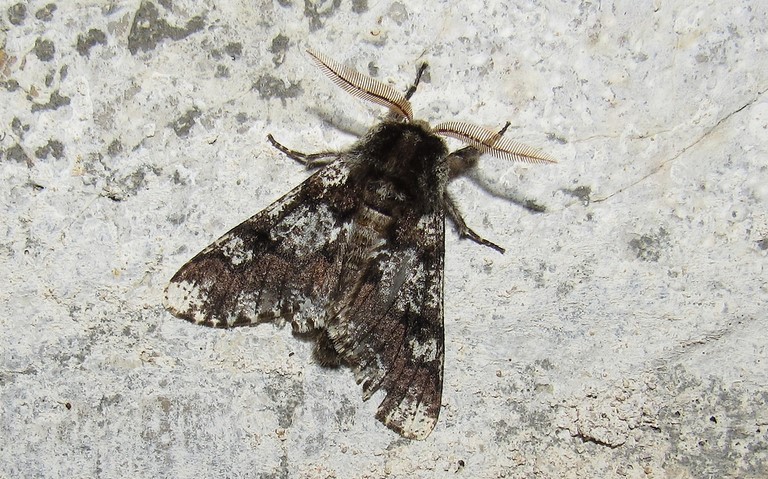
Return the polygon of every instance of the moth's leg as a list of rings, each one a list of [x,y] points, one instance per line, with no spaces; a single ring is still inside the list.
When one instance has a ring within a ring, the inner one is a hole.
[[[505,124],[494,137],[493,142],[494,142],[500,138],[507,130],[511,124],[508,120]]]
[[[420,82],[422,76],[424,72],[427,68],[427,63],[422,63],[422,64],[417,72],[416,78],[409,88],[406,91],[404,97],[407,102],[415,92]],[[388,115],[387,114],[387,119],[392,120],[403,120],[403,116],[399,113],[392,109]]]
[[[449,179],[453,179],[463,174],[477,165],[480,156],[482,152],[473,146],[468,146],[450,153],[446,159],[449,169]],[[491,145],[497,139],[501,137],[506,131],[510,125],[510,121],[506,123],[490,141]]]
[[[338,152],[332,152],[332,151],[309,154],[302,153],[288,148],[276,141],[272,135],[268,134],[267,138],[272,145],[290,158],[303,164],[308,168],[314,168],[326,165],[338,159],[342,155]]]
[[[468,146],[450,153],[446,158],[449,171],[449,180],[460,176],[477,165],[481,153],[476,147]],[[465,238],[469,238],[477,243],[491,248],[503,254],[505,249],[483,238],[471,229],[467,225],[460,213],[452,197],[451,197],[447,191],[444,194],[444,202],[447,213],[457,227],[460,237]],[[499,135],[503,134],[508,124],[500,131]]]
[[[449,181],[461,176],[476,166],[482,153],[476,148],[471,146],[467,146],[449,154],[445,159],[448,165],[448,177]],[[534,213],[540,213],[547,210],[535,201],[521,197],[516,196],[512,197],[507,196],[503,196],[505,199],[510,200],[516,204]],[[496,137],[501,137],[510,125],[508,121],[497,134]]]
[[[406,100],[410,99],[415,92],[421,79],[423,73],[428,66],[426,62],[420,66],[415,79],[411,86],[408,89],[405,94]]]
[[[467,146],[453,152],[448,155],[445,160],[447,162],[449,170],[449,180],[455,179],[456,177],[461,176],[467,171],[473,168],[477,165],[479,158],[481,154],[479,150],[471,146]]]
[[[461,238],[468,238],[477,243],[491,248],[503,254],[505,249],[483,238],[467,226],[454,201],[446,191],[444,195],[444,202],[447,214],[452,220],[456,226],[459,234]]]

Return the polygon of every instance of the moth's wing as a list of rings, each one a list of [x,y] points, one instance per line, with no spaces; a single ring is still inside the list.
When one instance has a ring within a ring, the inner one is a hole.
[[[165,305],[175,316],[210,327],[229,327],[251,325],[271,320],[290,321],[295,332],[308,332],[323,327],[329,300],[336,289],[347,239],[350,230],[349,213],[357,208],[355,195],[349,193],[348,178],[353,166],[343,158],[320,170],[267,208],[237,226],[195,256],[174,275],[165,291]]]
[[[373,252],[356,288],[350,288],[343,308],[327,327],[329,336],[336,349],[354,370],[358,383],[362,383],[365,400],[381,388],[387,393],[379,407],[375,417],[388,427],[405,437],[419,439],[427,438],[437,422],[441,405],[444,349],[443,307],[444,215],[441,210],[417,217],[404,217],[394,226],[398,240],[390,240]]]

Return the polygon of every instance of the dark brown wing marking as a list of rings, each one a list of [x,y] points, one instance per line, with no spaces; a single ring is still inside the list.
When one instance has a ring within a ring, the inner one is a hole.
[[[295,332],[304,332],[323,327],[331,295],[335,292],[342,267],[341,259],[351,227],[349,220],[351,213],[357,209],[356,195],[350,193],[347,181],[354,162],[339,160],[319,171],[267,208],[234,228],[190,260],[174,275],[165,291],[164,305],[176,316],[206,326],[223,328],[248,325],[274,320],[291,322]]]

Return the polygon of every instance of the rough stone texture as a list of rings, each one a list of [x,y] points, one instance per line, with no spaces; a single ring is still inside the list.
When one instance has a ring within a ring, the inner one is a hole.
[[[6,2],[0,6],[0,252],[0,327],[0,477],[409,477],[760,478],[768,476],[768,207],[768,65],[765,2],[513,2],[497,0],[450,2],[235,2],[149,1]],[[427,441],[413,442],[397,437],[373,419],[377,397],[364,404],[350,372],[325,370],[309,362],[309,346],[270,326],[223,332],[197,327],[171,317],[160,305],[165,281],[195,252],[302,180],[308,173],[270,147],[264,137],[270,132],[287,145],[308,151],[343,147],[383,112],[346,96],[316,71],[302,52],[308,45],[404,89],[424,59],[432,65],[413,101],[416,116],[434,122],[458,118],[497,127],[511,120],[510,137],[544,148],[562,160],[557,166],[526,167],[485,158],[471,180],[458,180],[452,187],[471,227],[509,250],[504,256],[447,233],[445,389],[441,421]],[[533,215],[514,203],[522,198],[547,208]]]

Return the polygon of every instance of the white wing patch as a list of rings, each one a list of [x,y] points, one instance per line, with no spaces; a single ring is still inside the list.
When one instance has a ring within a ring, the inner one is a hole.
[[[433,338],[431,338],[425,342],[419,342],[416,338],[412,338],[408,341],[408,345],[412,352],[412,358],[424,361],[431,361],[436,359],[439,351],[438,342]]]
[[[284,220],[273,227],[270,232],[271,239],[283,249],[288,251],[300,258],[313,254],[329,242],[335,242],[340,230],[336,226],[336,217],[326,204],[319,204],[309,205],[305,204],[300,206],[286,216]]]
[[[245,262],[249,262],[253,260],[253,255],[252,251],[246,250],[242,238],[235,236],[226,236],[221,240],[221,244],[214,243],[214,245],[219,247],[222,254],[228,258],[233,265],[237,266]]]
[[[403,435],[410,438],[420,440],[426,438],[433,430],[437,420],[431,405],[418,401],[412,399],[420,396],[420,391],[416,388],[410,387],[405,397],[398,407],[390,410],[382,419],[385,424],[395,424],[399,425]]]
[[[165,290],[164,301],[164,306],[176,314],[180,312],[185,312],[194,311],[193,321],[197,323],[202,323],[206,319],[202,313],[201,308],[205,302],[205,297],[199,287],[192,283],[187,281],[181,281],[177,282],[170,282]]]

